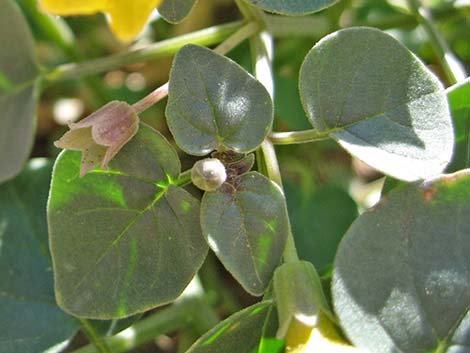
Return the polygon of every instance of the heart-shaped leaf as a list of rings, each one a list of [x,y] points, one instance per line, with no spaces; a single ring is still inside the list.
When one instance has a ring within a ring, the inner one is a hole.
[[[468,79],[464,82],[456,85],[448,89],[448,98],[456,133],[456,145],[452,161],[448,167],[447,171],[455,171],[470,167],[470,79]]]
[[[158,11],[163,18],[168,22],[174,24],[178,23],[185,19],[189,14],[195,5],[198,0],[164,0],[162,4],[159,6]]]
[[[236,190],[223,187],[214,192],[205,192],[201,206],[201,223],[204,235],[209,245],[224,265],[248,292],[254,295],[262,295],[273,276],[273,271],[280,263],[288,230],[288,219],[285,201],[282,191],[271,181],[257,172],[251,172],[244,175],[237,180]]]
[[[35,55],[33,39],[25,19],[16,3],[10,0],[2,0],[0,4],[0,41],[2,48],[0,58],[0,183],[13,177],[19,173],[28,157],[32,146],[34,136],[36,105],[35,80],[39,73]]]
[[[48,249],[48,237],[45,211],[50,180],[51,164],[43,159],[34,159],[28,164],[23,172],[14,179],[0,186],[0,349],[0,353],[10,353],[14,352],[31,353],[58,352],[76,332],[80,326],[78,320],[64,313],[55,303],[50,255]]]
[[[256,6],[261,8],[264,10],[285,15],[304,15],[316,12],[321,10],[334,4],[340,0],[291,0],[287,1],[283,0],[246,0]]]
[[[249,353],[256,352],[256,348],[261,340],[263,332],[263,328],[269,312],[272,305],[270,301],[264,301],[239,311],[220,323],[196,341],[194,344],[186,353]]]
[[[168,125],[179,147],[187,153],[195,155],[204,155],[218,148],[225,148],[240,152],[248,152],[255,149],[263,141],[271,127],[273,118],[273,105],[270,97],[264,86],[236,63],[208,49],[194,45],[187,45],[180,50],[176,56],[170,76],[169,95],[166,111]]]
[[[300,93],[304,108],[313,125],[319,132],[328,134],[335,139],[349,152],[373,167],[396,178],[410,181],[427,178],[440,173],[450,161],[454,144],[453,131],[446,95],[440,82],[413,54],[392,37],[377,29],[360,27],[341,30],[329,35],[316,44],[307,56],[302,67],[300,75]]]
[[[348,231],[341,244],[336,258],[333,279],[333,293],[335,308],[343,327],[354,344],[375,353],[395,352],[410,353],[441,352],[469,352],[470,346],[470,240],[470,169],[456,174],[448,175],[431,182],[401,186],[391,190],[374,209],[361,215]]]
[[[80,156],[78,152],[65,151],[57,159],[54,170],[48,211],[57,300],[61,307],[77,316],[101,319],[120,318],[170,302],[178,297],[201,265],[207,253],[207,246],[201,234],[199,219],[199,202],[184,190],[171,184],[179,176],[180,166],[177,154],[163,137],[151,128],[141,125],[138,133],[111,162],[109,171],[96,170],[79,179]]]

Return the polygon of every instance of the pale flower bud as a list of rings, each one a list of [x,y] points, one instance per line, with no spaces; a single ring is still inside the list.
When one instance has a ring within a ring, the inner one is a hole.
[[[137,133],[139,124],[139,119],[133,108],[128,104],[124,102],[112,101],[78,123],[69,124],[70,130],[54,143],[57,147],[71,150],[82,151],[82,157],[80,171],[81,178],[87,173],[101,165],[102,169],[107,170],[108,163],[131,138]]]
[[[218,189],[225,181],[227,177],[226,171],[225,167],[219,159],[213,158],[208,158],[196,162],[193,167],[191,171],[191,178],[194,185],[201,189],[205,191],[214,191]]]

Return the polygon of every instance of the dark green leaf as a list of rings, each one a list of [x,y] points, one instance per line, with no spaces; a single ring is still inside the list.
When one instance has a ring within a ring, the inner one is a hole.
[[[50,180],[51,164],[42,159],[35,159],[30,162],[22,173],[14,179],[0,186],[0,353],[29,353],[58,352],[79,329],[79,322],[61,311],[55,303],[50,255],[48,249],[48,241],[45,209]]]
[[[253,150],[263,141],[272,125],[273,115],[273,105],[270,97],[264,86],[233,61],[217,54],[209,49],[193,45],[188,45],[182,48],[176,56],[170,76],[169,97],[166,110],[167,122],[178,146],[187,153],[195,155],[205,155],[217,148],[226,148],[239,152],[247,152]]]
[[[281,0],[246,0],[256,6],[261,8],[267,11],[281,14],[286,15],[303,15],[316,12],[321,10],[334,4],[340,0],[287,0],[289,1]]]
[[[464,83],[458,84],[448,89],[448,98],[456,132],[456,145],[452,161],[447,170],[450,171],[455,171],[470,167],[470,79],[467,79]]]
[[[357,205],[347,192],[338,187],[330,185],[318,186],[315,190],[313,194],[308,194],[292,183],[286,181],[285,189],[291,222],[294,236],[300,258],[312,262],[319,271],[323,271],[332,265],[337,248],[342,237],[351,224],[358,215]]]
[[[224,265],[248,292],[254,295],[262,295],[273,276],[273,271],[280,263],[288,229],[288,219],[284,196],[278,187],[267,178],[256,172],[250,172],[240,178],[236,191],[223,187],[214,192],[206,192],[203,198],[201,206],[201,222],[203,233],[207,240],[209,245]]]
[[[440,173],[447,165],[451,157],[454,143],[452,123],[450,118],[446,95],[441,83],[413,54],[392,37],[376,29],[361,27],[342,30],[329,35],[319,42],[308,54],[302,67],[300,77],[300,92],[303,105],[314,127],[337,140],[346,150],[373,167],[396,178],[409,181],[428,178]]]
[[[163,18],[168,22],[174,24],[178,23],[185,19],[189,14],[195,5],[198,0],[164,0],[162,4],[159,6],[158,11]]]
[[[353,343],[372,352],[426,353],[431,352],[468,352],[470,348],[470,256],[470,169],[456,174],[444,176],[431,182],[401,186],[391,191],[374,209],[361,215],[349,230],[341,244],[336,258],[333,280],[333,294],[336,311],[343,327]]]
[[[0,41],[2,48],[0,58],[0,183],[13,177],[19,173],[28,157],[33,141],[35,125],[36,102],[35,98],[35,80],[39,72],[35,56],[33,39],[25,19],[15,2],[10,0],[2,0],[0,4]]]
[[[251,353],[258,345],[262,336],[263,327],[271,306],[271,302],[265,301],[254,305],[236,313],[220,323],[215,327],[196,341],[195,344],[185,353]]]
[[[207,252],[207,247],[201,234],[199,220],[199,202],[184,190],[171,184],[180,173],[179,159],[176,153],[162,136],[151,128],[141,125],[139,132],[121,151],[110,164],[110,171],[96,170],[79,179],[80,153],[65,151],[57,159],[54,171],[48,211],[57,300],[61,307],[77,316],[104,319],[125,317],[172,301],[178,297],[201,265]]]

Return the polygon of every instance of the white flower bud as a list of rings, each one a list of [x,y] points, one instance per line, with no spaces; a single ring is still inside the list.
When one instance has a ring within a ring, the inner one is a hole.
[[[214,191],[218,189],[225,181],[227,177],[226,171],[225,167],[219,159],[213,158],[208,158],[196,162],[193,167],[191,173],[191,178],[194,185],[201,189],[205,191]]]

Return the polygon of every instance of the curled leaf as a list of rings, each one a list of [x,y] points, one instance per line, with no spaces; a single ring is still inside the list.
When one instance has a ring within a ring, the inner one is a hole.
[[[55,146],[60,148],[78,151],[82,152],[80,175],[82,177],[87,173],[100,165],[105,170],[107,170],[107,166],[110,161],[119,151],[138,131],[139,119],[137,115],[131,106],[124,102],[112,101],[80,122],[69,124],[70,130],[55,142]]]

